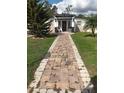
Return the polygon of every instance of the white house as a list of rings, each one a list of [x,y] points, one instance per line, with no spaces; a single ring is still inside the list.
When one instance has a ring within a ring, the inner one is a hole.
[[[50,30],[53,34],[54,33],[56,32],[57,28],[62,28],[63,33],[64,32],[68,31],[69,32],[77,32],[77,31],[81,32],[85,32],[83,29],[84,23],[85,25],[85,20],[80,18],[76,18],[75,15],[69,14],[58,14],[55,16],[56,17],[49,19],[53,21],[51,23]],[[87,30],[87,32],[91,32],[91,30]]]

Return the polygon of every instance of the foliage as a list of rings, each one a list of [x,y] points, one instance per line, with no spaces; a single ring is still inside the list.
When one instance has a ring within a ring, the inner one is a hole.
[[[79,18],[86,19],[86,16],[82,14],[80,14],[75,17]]]
[[[57,8],[58,10],[57,6],[54,5],[52,9],[52,11],[54,15],[57,14]]]
[[[49,32],[49,28],[50,22],[49,20],[52,16],[52,12],[50,6],[46,0],[28,0],[27,3],[27,27],[31,32],[33,34],[36,36],[40,37],[45,35]]]
[[[95,30],[97,27],[97,15],[91,15],[85,18],[86,21],[83,29],[86,30],[91,29],[92,33],[92,34],[95,38]]]
[[[64,13],[63,14],[67,13],[65,14],[72,14],[70,13],[74,10],[72,10],[72,5],[68,5],[65,9]]]

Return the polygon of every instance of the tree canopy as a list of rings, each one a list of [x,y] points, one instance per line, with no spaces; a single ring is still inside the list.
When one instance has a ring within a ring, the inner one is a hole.
[[[95,37],[95,30],[97,27],[97,15],[91,15],[85,18],[86,21],[84,26],[84,30],[86,30],[91,29],[93,37],[94,35]]]
[[[48,2],[47,0],[28,0],[27,3],[27,27],[31,32],[33,34],[36,36],[40,37],[46,35],[49,31],[49,27],[50,23],[49,19],[51,18],[53,13],[52,14],[51,6]]]
[[[54,15],[57,14],[57,8],[58,10],[57,6],[54,5],[52,9]]]

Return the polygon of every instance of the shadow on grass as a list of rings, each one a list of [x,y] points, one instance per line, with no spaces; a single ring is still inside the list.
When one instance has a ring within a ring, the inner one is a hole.
[[[58,33],[54,33],[52,34],[48,34],[40,36],[32,35],[28,35],[28,37],[30,37],[34,39],[44,39],[48,38],[57,37],[58,35]]]
[[[83,37],[94,37],[92,34],[88,34]],[[96,36],[97,38],[97,34],[95,34],[95,38]]]
[[[58,33],[54,33],[52,34],[48,34],[44,37],[48,38],[51,37],[55,37],[59,34]]]
[[[38,62],[42,60],[42,58],[40,58],[38,59],[33,61],[29,64],[27,62],[27,65],[31,65],[36,64],[36,62]]]
[[[27,87],[31,82],[32,80],[33,82],[34,78],[34,74],[40,63],[43,58],[44,57],[42,57],[38,59],[33,61],[32,62],[28,64],[28,61],[27,64]]]
[[[27,78],[28,82],[27,80],[27,87],[29,85],[34,78],[34,74],[36,70],[36,69],[39,65],[41,60],[41,58],[37,60],[36,60],[29,64],[27,64]]]
[[[93,77],[91,77],[91,82],[94,86],[94,92],[92,93],[97,93],[97,75]]]

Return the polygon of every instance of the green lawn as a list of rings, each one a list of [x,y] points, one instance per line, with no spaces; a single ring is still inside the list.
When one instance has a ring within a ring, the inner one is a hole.
[[[82,58],[88,70],[91,77],[93,77],[97,75],[97,40],[96,36],[95,38],[90,36],[90,33],[82,32],[78,32],[74,34],[73,33],[72,37],[75,43]]]
[[[27,41],[27,80],[28,86],[29,84],[33,79],[34,73],[37,67],[38,67],[41,60],[45,55],[47,52],[49,48],[53,42],[55,38],[56,37],[48,37],[50,38],[40,39],[36,39],[28,38]]]

